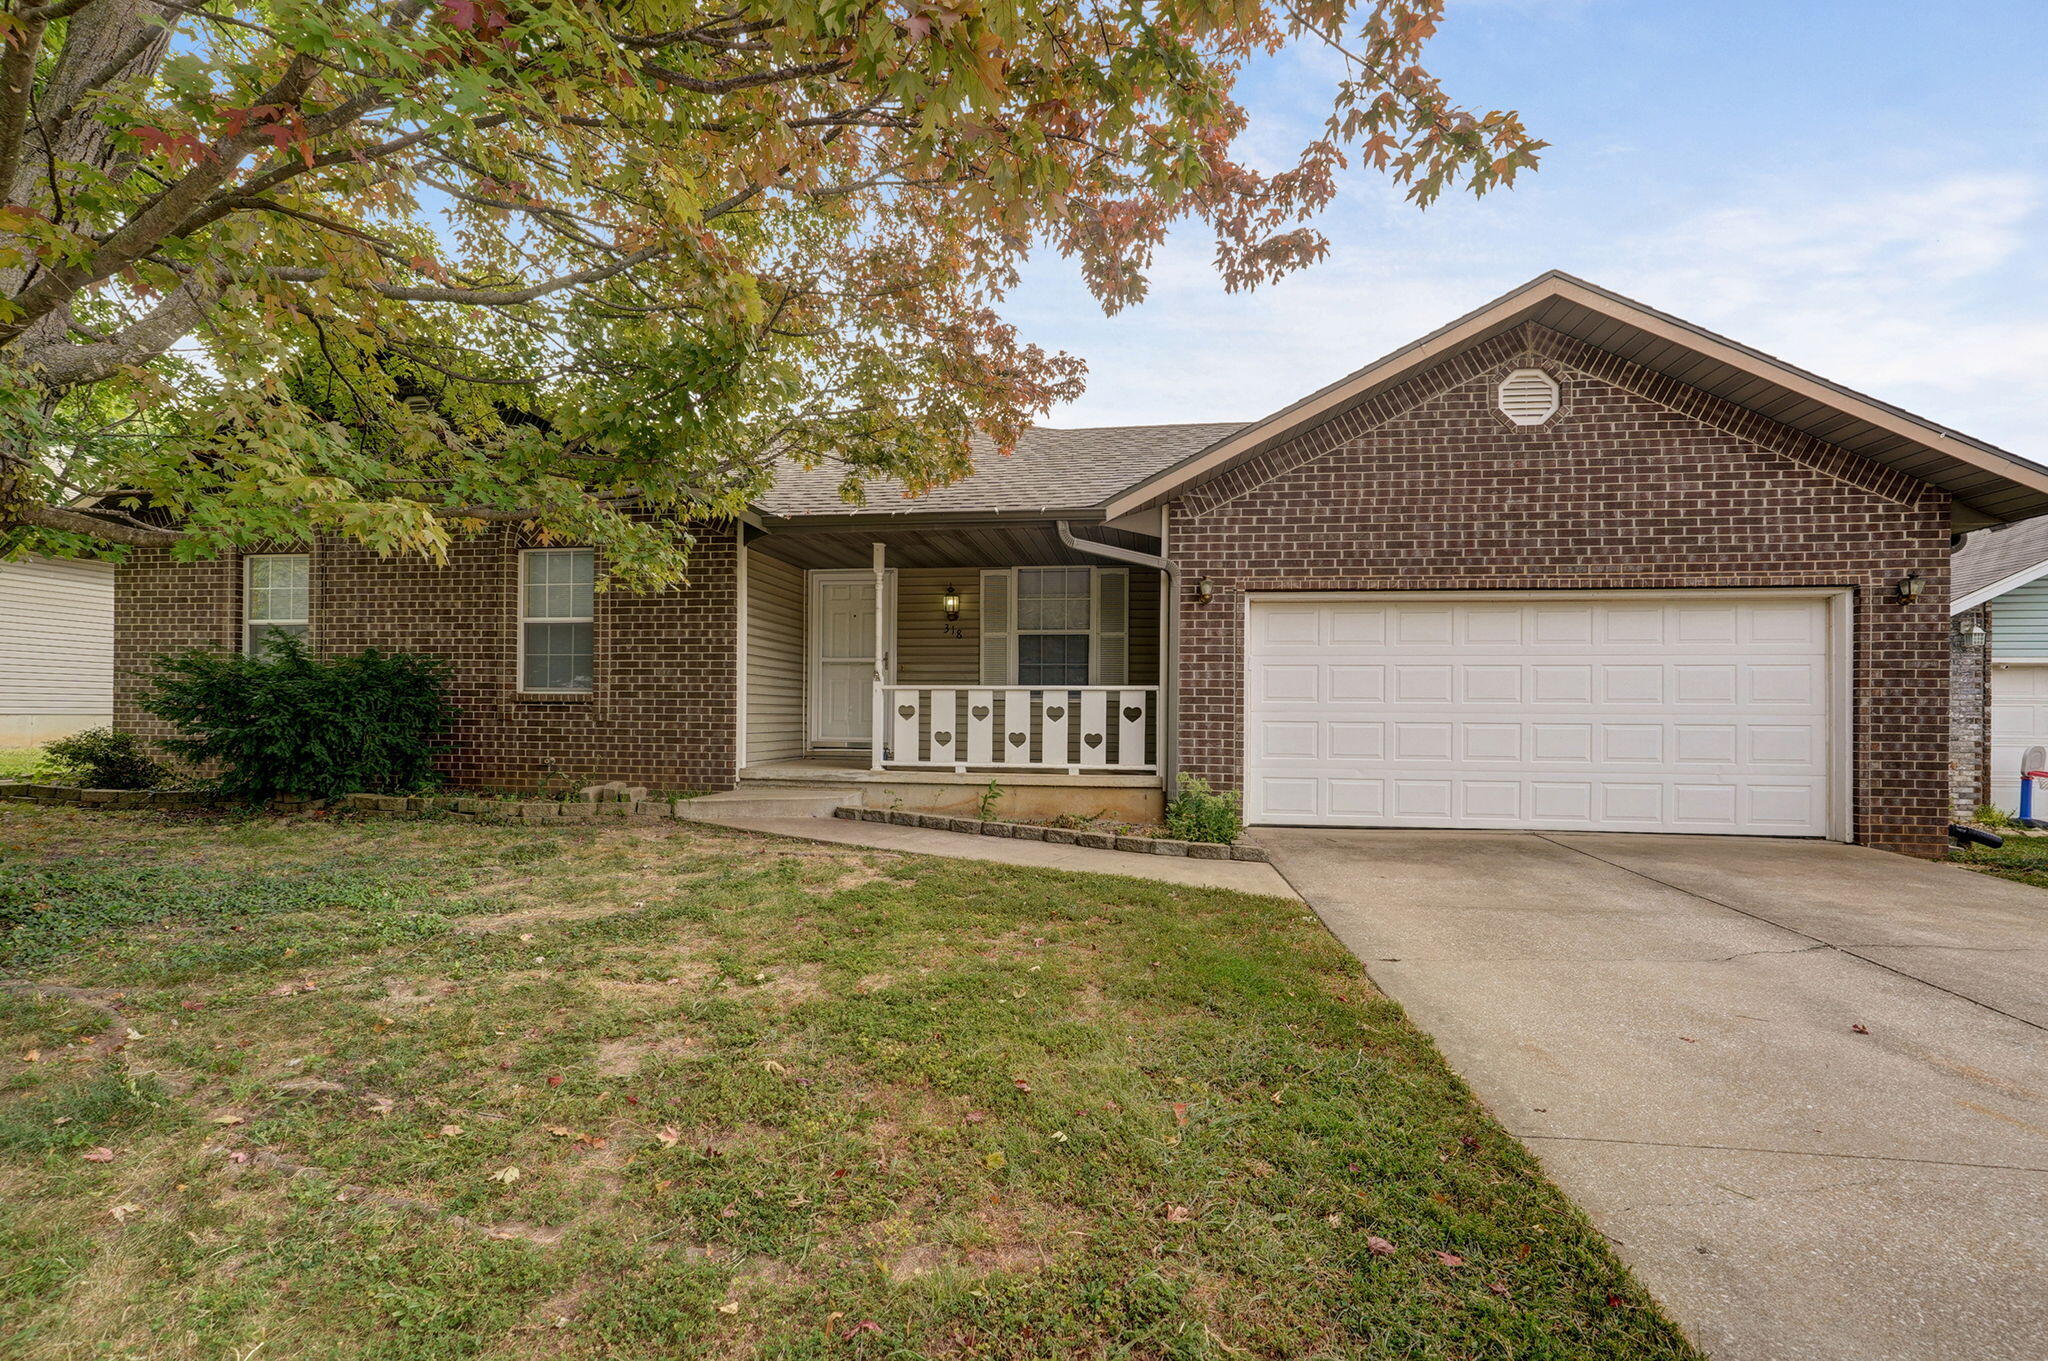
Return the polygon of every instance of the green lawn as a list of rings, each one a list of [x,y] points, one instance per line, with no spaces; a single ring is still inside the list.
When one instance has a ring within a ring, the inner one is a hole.
[[[2030,837],[2018,835],[2009,829],[1999,832],[2005,839],[2005,845],[1998,849],[1975,847],[1952,849],[1950,855],[1952,861],[1974,870],[2038,887],[2048,888],[2048,837]]]
[[[699,827],[530,829],[444,821],[186,820],[0,805],[0,975],[77,989],[68,999],[0,998],[0,1351],[6,1357],[434,1357],[1675,1358],[1694,1355],[1578,1214],[1300,905],[1236,894],[765,839]]]
[[[43,755],[42,747],[0,748],[0,779],[15,779],[27,777],[33,774]]]

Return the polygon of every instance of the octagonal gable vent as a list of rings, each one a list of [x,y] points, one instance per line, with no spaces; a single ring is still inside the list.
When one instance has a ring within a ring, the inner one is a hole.
[[[1560,405],[1560,389],[1555,379],[1542,368],[1520,368],[1509,373],[1502,379],[1497,392],[1498,408],[1511,422],[1519,426],[1533,426],[1542,424],[1556,414]]]

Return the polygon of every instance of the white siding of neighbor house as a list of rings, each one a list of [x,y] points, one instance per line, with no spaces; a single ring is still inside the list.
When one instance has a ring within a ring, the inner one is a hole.
[[[0,562],[0,746],[36,744],[71,731],[110,724],[113,704],[114,568],[110,563],[28,559]]]
[[[803,570],[751,549],[747,550],[746,761],[749,765],[800,758],[804,750],[806,576]]]
[[[2048,658],[2048,579],[2043,579],[2013,590],[1995,599],[1990,605],[1992,651],[1995,658]]]

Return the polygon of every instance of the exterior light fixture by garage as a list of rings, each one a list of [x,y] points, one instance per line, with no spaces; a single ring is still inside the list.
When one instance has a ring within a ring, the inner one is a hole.
[[[1212,584],[1208,578],[1204,576],[1196,581],[1194,588],[1194,596],[1196,603],[1205,605],[1212,602],[1214,597]]]
[[[1955,630],[1957,637],[1965,647],[1973,649],[1984,647],[1988,635],[1980,620],[1973,611],[1957,620]]]
[[[1895,585],[1895,599],[1901,603],[1911,603],[1918,599],[1923,592],[1925,581],[1919,572],[1910,572]]]
[[[947,622],[956,622],[960,619],[961,607],[961,597],[955,587],[950,584],[945,589],[943,600],[944,615]]]

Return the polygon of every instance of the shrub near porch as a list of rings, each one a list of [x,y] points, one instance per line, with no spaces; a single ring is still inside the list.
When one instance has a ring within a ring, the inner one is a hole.
[[[0,896],[8,974],[78,989],[71,997],[4,1002],[0,1128],[1,1327],[19,1356],[244,1354],[260,1344],[290,1357],[646,1356],[1681,1357],[1693,1355],[1577,1214],[1299,904],[1153,883],[868,853],[698,829],[574,828],[552,836],[471,823],[165,819],[0,805]]]

